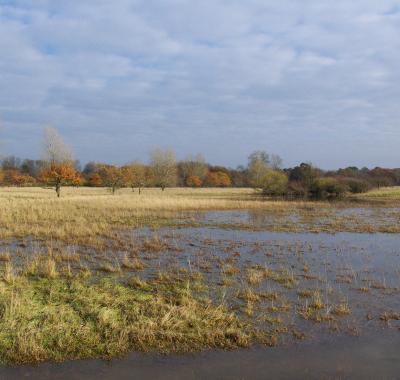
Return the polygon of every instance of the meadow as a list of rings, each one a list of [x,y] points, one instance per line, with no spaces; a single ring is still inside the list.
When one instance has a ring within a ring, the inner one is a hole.
[[[1,188],[0,193],[0,264],[2,275],[0,286],[0,359],[3,364],[31,363],[86,358],[111,358],[132,351],[185,352],[216,348],[248,347],[254,344],[277,345],[282,342],[307,339],[312,336],[336,333],[357,334],[363,329],[396,328],[400,319],[399,296],[400,276],[397,234],[400,230],[399,188],[387,188],[335,202],[290,201],[262,198],[250,189],[145,189],[140,195],[130,189],[121,189],[114,196],[105,188],[79,188],[65,187],[59,200],[51,188]],[[375,237],[382,242],[377,247]]]

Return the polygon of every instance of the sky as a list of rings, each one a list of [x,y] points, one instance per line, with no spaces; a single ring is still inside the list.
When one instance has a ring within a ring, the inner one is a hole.
[[[245,0],[56,0],[0,0],[0,154],[39,158],[44,127],[51,126],[57,128],[82,162],[105,161],[120,164],[136,159],[146,160],[150,150],[157,146],[173,148],[181,160],[190,154],[202,153],[210,163],[234,166],[246,163],[248,155],[255,150],[263,150],[283,156],[285,167],[308,161],[327,170],[350,165],[400,167],[400,2],[388,0]]]

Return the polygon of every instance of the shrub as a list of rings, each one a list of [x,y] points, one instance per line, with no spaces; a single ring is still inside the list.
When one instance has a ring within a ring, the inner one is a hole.
[[[262,184],[262,191],[264,195],[277,196],[286,194],[288,182],[288,178],[286,174],[280,171],[275,170],[271,170],[263,177]]]
[[[298,181],[290,181],[287,187],[287,194],[289,197],[298,198],[303,198],[307,196],[308,192],[306,188],[302,182]]]
[[[346,185],[340,182],[336,179],[332,177],[324,177],[316,179],[311,189],[311,195],[318,199],[327,199],[338,198],[344,195],[348,189]]]
[[[342,181],[348,188],[349,191],[354,194],[359,193],[363,193],[367,192],[370,188],[370,184],[367,181],[359,179],[353,178],[349,178]]]

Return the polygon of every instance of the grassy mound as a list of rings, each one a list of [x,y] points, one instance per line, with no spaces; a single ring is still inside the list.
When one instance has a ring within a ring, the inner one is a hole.
[[[30,363],[48,360],[63,361],[61,360],[99,357],[110,358],[133,350],[142,351],[179,352],[198,350],[206,348],[230,348],[249,345],[250,337],[239,320],[222,305],[216,306],[209,301],[193,295],[188,286],[178,285],[163,285],[140,281],[132,281],[128,284],[122,284],[109,278],[94,283],[82,278],[34,278],[27,276],[19,276],[0,283],[0,362],[5,363]]]

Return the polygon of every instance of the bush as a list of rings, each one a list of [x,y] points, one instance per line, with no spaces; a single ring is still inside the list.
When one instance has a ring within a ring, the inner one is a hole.
[[[264,195],[275,196],[280,196],[286,194],[288,182],[288,178],[286,174],[280,171],[275,170],[271,170],[262,178],[262,191]]]
[[[308,195],[308,191],[304,185],[301,181],[290,181],[287,188],[287,195],[292,198],[304,198]]]
[[[359,179],[351,178],[349,178],[344,180],[341,182],[347,186],[349,191],[354,194],[367,192],[370,188],[371,187],[369,183],[367,181]]]
[[[321,199],[326,199],[339,198],[343,196],[348,189],[346,185],[340,182],[336,179],[331,177],[323,177],[315,180],[315,181],[311,189],[311,194],[314,198]]]

